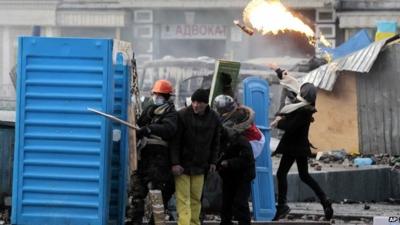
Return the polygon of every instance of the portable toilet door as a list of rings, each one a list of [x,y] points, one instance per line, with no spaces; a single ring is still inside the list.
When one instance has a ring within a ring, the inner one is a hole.
[[[111,160],[111,180],[110,203],[110,210],[109,225],[124,225],[127,197],[128,163],[128,149],[127,140],[128,131],[126,126],[119,123],[114,122],[112,123],[113,135],[113,144]],[[117,53],[116,64],[113,65],[114,79],[114,91],[115,95],[114,98],[113,115],[127,121],[127,112],[129,93],[130,76],[129,69],[130,67],[126,64],[122,53]]]
[[[107,113],[112,113],[113,104],[112,39],[49,38],[39,37],[20,37],[19,41],[17,91],[17,110],[14,167],[13,179],[12,224],[23,225],[106,225],[108,221],[109,210],[109,189],[111,134],[111,122],[102,117],[87,110],[88,106]]]
[[[274,217],[276,209],[275,207],[274,184],[273,185],[272,163],[269,144],[270,144],[269,112],[269,85],[265,80],[255,77],[248,77],[243,82],[244,88],[243,101],[245,105],[251,108],[255,111],[255,122],[257,126],[265,136],[265,142],[264,147],[260,155],[256,159],[256,177],[252,184],[252,198],[254,219],[257,221],[270,221]]]

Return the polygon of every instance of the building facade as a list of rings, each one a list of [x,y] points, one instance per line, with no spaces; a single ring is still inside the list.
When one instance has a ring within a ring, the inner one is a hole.
[[[248,1],[244,0],[98,0],[1,0],[0,5],[0,74],[1,96],[15,96],[15,91],[10,86],[11,82],[8,73],[16,63],[17,47],[17,37],[23,35],[31,35],[33,26],[40,26],[41,36],[82,37],[97,37],[114,38],[132,42],[139,67],[147,60],[162,58],[166,56],[181,57],[189,57],[208,56],[212,57],[239,60],[245,60],[262,57],[291,56],[302,57],[314,54],[313,46],[308,45],[304,37],[294,34],[287,34],[268,37],[259,35],[248,36],[232,24],[234,19],[241,20],[242,12]],[[292,11],[303,16],[304,21],[315,29],[317,36],[322,32],[334,46],[340,33],[336,29],[346,24],[344,29],[352,25],[344,22],[349,16],[346,11],[339,15],[339,25],[335,12],[338,2],[331,0],[281,0]],[[349,6],[338,4],[344,8]]]
[[[336,9],[338,20],[338,27],[343,33],[343,39],[347,39],[350,37],[360,29],[364,28],[368,29],[370,36],[374,37],[376,30],[376,26],[378,21],[396,21],[399,26],[400,22],[400,1],[396,0],[383,0],[379,1],[375,0],[340,0],[336,5]]]

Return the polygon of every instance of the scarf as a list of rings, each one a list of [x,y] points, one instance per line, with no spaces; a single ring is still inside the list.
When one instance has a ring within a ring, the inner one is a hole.
[[[286,105],[281,109],[280,113],[283,114],[288,114],[300,108],[311,104],[308,102],[303,98],[299,95],[298,94],[295,98],[301,102],[293,103]]]

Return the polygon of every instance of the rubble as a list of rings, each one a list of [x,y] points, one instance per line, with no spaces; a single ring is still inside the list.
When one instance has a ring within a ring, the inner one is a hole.
[[[342,150],[334,150],[327,152],[318,152],[316,158],[317,160],[322,161],[325,163],[336,162],[343,162],[348,154],[347,153],[344,149],[340,149]]]
[[[392,166],[391,170],[394,171],[396,171],[400,173],[400,156],[392,156],[391,158],[390,156],[389,165]]]
[[[386,202],[393,204],[399,204],[400,206],[400,199],[390,198],[386,200],[388,201]]]
[[[361,202],[360,201],[356,201],[349,199],[342,199],[344,200],[340,203],[343,204],[361,204]]]
[[[388,154],[365,155],[357,154],[351,154],[347,153],[345,149],[340,149],[338,150],[334,150],[323,152],[317,152],[314,154],[315,158],[310,158],[309,162],[309,166],[313,168],[317,171],[321,171],[328,167],[332,168],[339,167],[347,168],[362,167],[372,165],[391,166],[393,171],[400,171],[400,156],[392,156]],[[278,156],[274,155],[274,157],[280,157],[278,154]]]
[[[334,203],[333,207],[335,211],[334,217],[331,224],[337,224],[356,225],[360,224],[367,225],[372,224],[373,218],[379,216],[398,216],[398,212],[400,211],[400,205],[393,205],[385,203],[357,203],[351,204],[346,204]],[[324,220],[322,207],[319,203],[304,203],[300,202],[298,203],[289,203],[291,210],[290,214],[284,219],[287,221],[297,221],[313,219],[316,221],[320,220],[322,221]]]
[[[322,166],[321,165],[317,165],[316,167],[315,165],[315,170],[317,171],[321,171],[322,170]]]

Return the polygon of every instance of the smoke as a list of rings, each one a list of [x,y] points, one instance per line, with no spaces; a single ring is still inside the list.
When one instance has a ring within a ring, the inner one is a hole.
[[[309,57],[314,54],[314,47],[308,44],[308,38],[298,33],[293,32],[289,32],[284,34],[279,34],[275,36],[266,36],[256,35],[252,38],[249,38],[248,49],[249,47],[249,58],[258,58],[267,57],[271,58],[278,57]]]
[[[250,37],[243,33],[242,36],[242,41],[238,43],[229,43],[225,40],[160,40],[159,53],[160,58],[167,56],[172,56],[177,58],[186,57],[194,57],[206,56],[214,58],[229,58],[231,53],[233,55],[231,59],[236,60],[245,60],[253,58],[268,57],[281,57],[285,56],[298,57],[308,57],[314,54],[314,47],[308,44],[308,39],[302,35],[291,32],[283,34],[279,34],[275,36],[267,36],[255,35]],[[229,45],[234,45],[231,49]]]
[[[162,58],[166,56],[172,56],[176,58],[183,58],[187,57],[196,58],[202,56],[206,56],[217,59],[221,58],[241,61],[245,61],[253,58],[276,57],[282,57],[286,56],[295,57],[311,57],[314,53],[314,47],[310,45],[306,36],[296,32],[292,32],[280,33],[276,35],[267,35],[263,36],[259,33],[252,36],[246,34],[233,24],[233,20],[241,18],[242,10],[228,10],[221,12],[221,10],[209,10],[195,11],[193,22],[193,26],[188,22],[187,34],[193,34],[193,29],[195,34],[201,29],[205,33],[204,28],[201,27],[202,24],[215,24],[213,28],[209,27],[209,30],[214,29],[214,30],[223,28],[225,33],[223,37],[211,32],[195,37],[185,39],[183,34],[185,28],[176,28],[175,24],[181,24],[185,19],[178,16],[185,17],[185,14],[180,11],[160,11],[160,21],[171,21],[171,17],[178,17],[175,22],[164,23],[158,24],[160,31],[160,41],[154,47],[159,51],[155,53],[155,58]],[[314,11],[303,11],[305,16],[313,20]],[[235,35],[239,33],[240,38],[235,39]],[[209,35],[209,40],[205,37]]]

